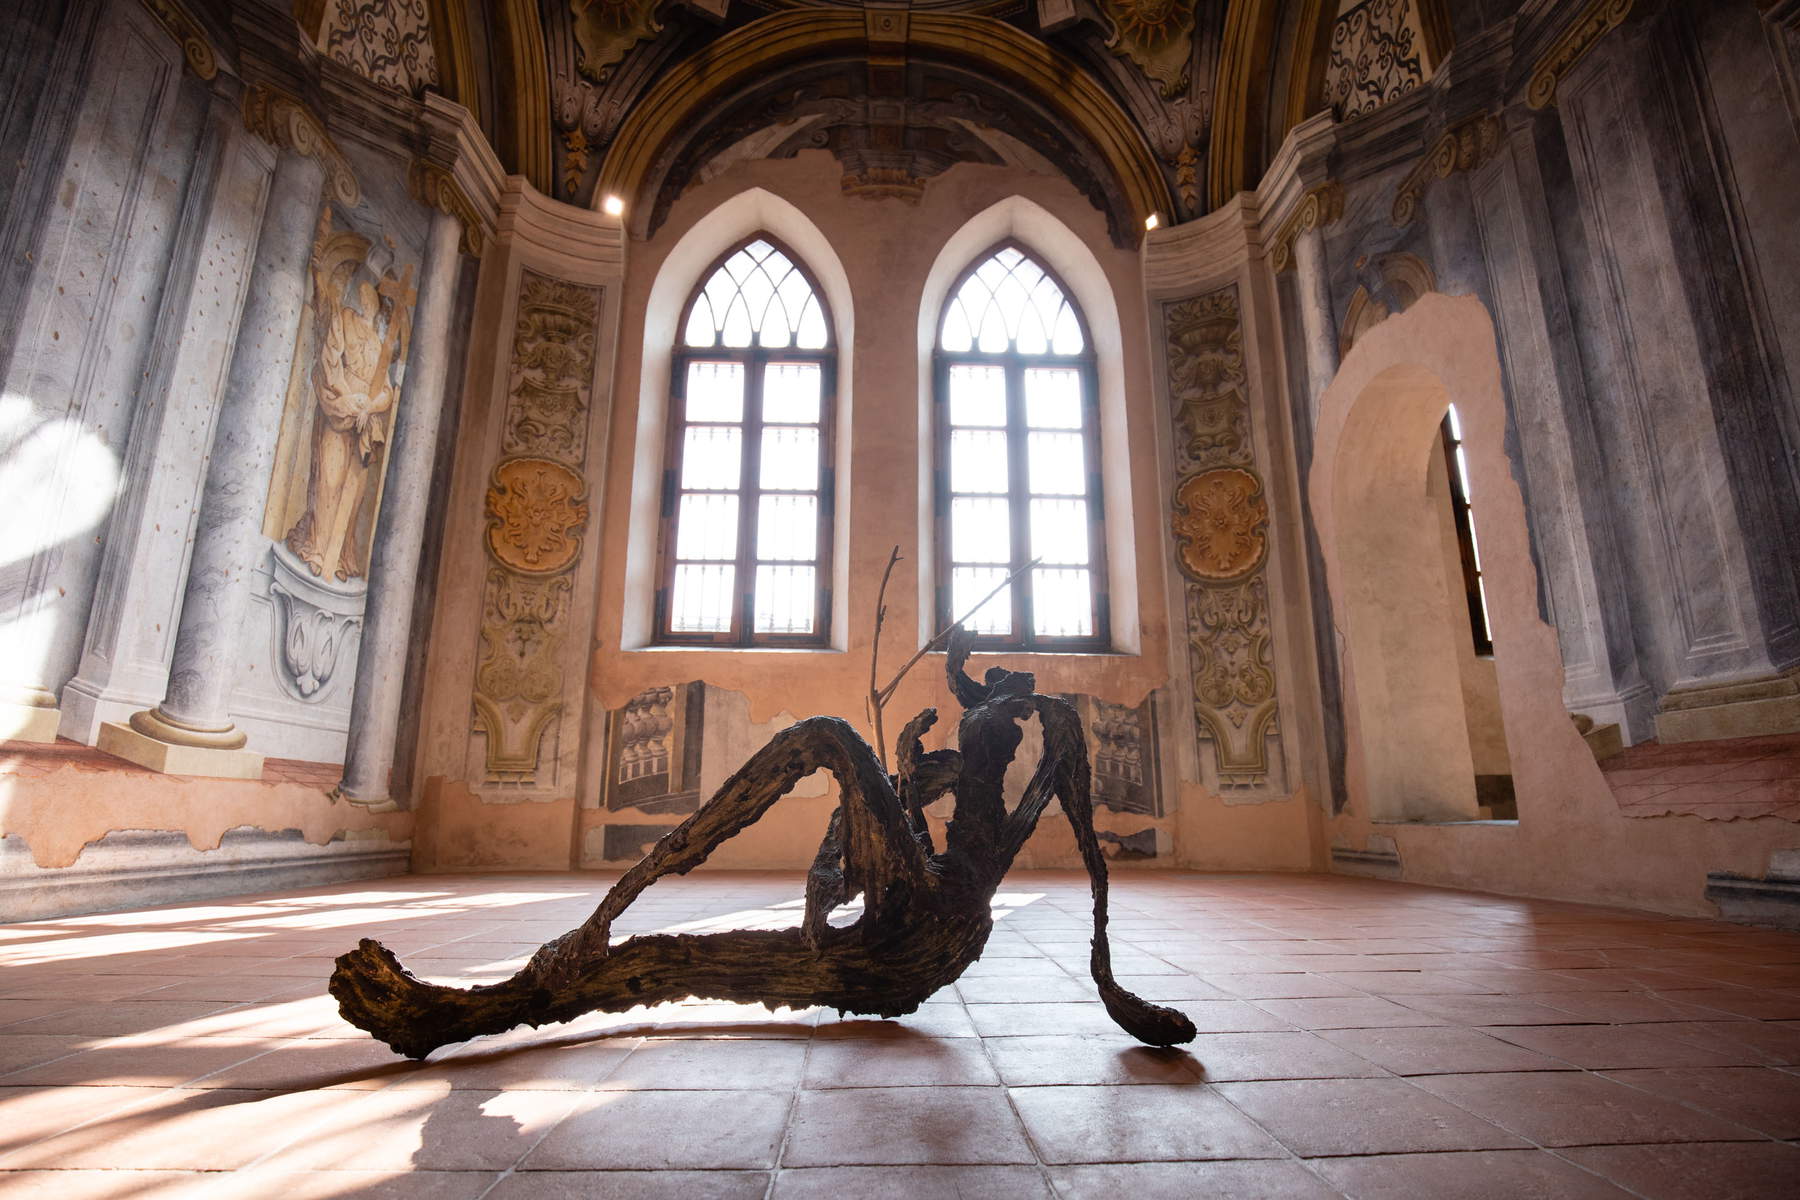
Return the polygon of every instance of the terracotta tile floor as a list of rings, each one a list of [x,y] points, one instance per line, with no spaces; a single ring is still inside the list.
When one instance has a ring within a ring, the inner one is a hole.
[[[1632,746],[1600,764],[1624,815],[1641,817],[1680,813],[1721,821],[1772,815],[1800,822],[1800,733],[1702,742],[1662,744],[1652,741]]]
[[[894,1022],[696,1002],[513,1032],[407,1063],[339,1020],[323,988],[333,957],[365,933],[388,941],[421,975],[470,983],[506,975],[541,941],[579,922],[609,879],[598,876],[413,877],[0,929],[0,1197],[427,1197],[448,1200],[548,1197],[1237,1197],[1800,1196],[1800,936],[1710,922],[1333,877],[1136,872],[1114,877],[1114,954],[1129,985],[1191,1013],[1203,1033],[1187,1051],[1137,1046],[1108,1022],[1085,974],[1089,896],[1079,875],[1018,872],[997,900],[998,927],[983,960],[916,1014]],[[785,925],[801,911],[797,875],[706,873],[652,888],[616,932]]]

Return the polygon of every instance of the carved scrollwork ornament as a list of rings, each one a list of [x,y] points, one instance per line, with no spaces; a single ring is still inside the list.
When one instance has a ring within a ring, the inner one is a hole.
[[[318,160],[325,169],[333,200],[342,207],[353,208],[361,202],[360,186],[347,160],[309,109],[298,98],[257,83],[246,90],[243,101],[244,123],[249,131],[278,148]]]
[[[1293,248],[1297,239],[1305,233],[1326,228],[1342,216],[1344,201],[1343,187],[1335,181],[1328,181],[1310,189],[1278,230],[1271,251],[1271,269],[1279,275],[1294,265]]]
[[[1605,34],[1621,25],[1634,7],[1634,0],[1594,0],[1556,40],[1535,66],[1526,93],[1527,104],[1534,109],[1541,109],[1554,103],[1558,84]]]
[[[216,78],[218,71],[217,55],[198,23],[174,0],[141,0],[145,8],[181,46],[186,66],[201,80],[209,82]]]
[[[477,259],[484,253],[486,232],[480,213],[449,172],[437,164],[420,159],[414,161],[409,172],[409,186],[414,199],[422,205],[436,209],[456,219],[461,227],[460,251]]]
[[[1498,116],[1483,113],[1460,123],[1446,131],[1401,183],[1392,210],[1392,223],[1403,227],[1416,219],[1424,193],[1432,180],[1446,179],[1457,173],[1475,170],[1492,159],[1500,145],[1503,129]]]

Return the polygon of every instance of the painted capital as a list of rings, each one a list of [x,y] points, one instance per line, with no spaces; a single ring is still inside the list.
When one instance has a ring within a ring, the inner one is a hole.
[[[256,83],[245,91],[243,109],[246,128],[276,147],[318,160],[325,169],[334,200],[344,207],[355,207],[361,200],[360,186],[348,162],[313,113],[296,96]]]

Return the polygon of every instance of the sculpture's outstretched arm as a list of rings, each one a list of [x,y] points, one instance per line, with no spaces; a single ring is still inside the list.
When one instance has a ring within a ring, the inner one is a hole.
[[[847,855],[854,856],[872,917],[890,904],[903,905],[910,890],[927,886],[924,854],[912,836],[890,781],[870,748],[846,722],[821,716],[782,730],[697,812],[662,838],[648,855],[622,877],[583,925],[542,947],[516,976],[500,983],[468,989],[431,985],[412,976],[385,947],[369,939],[339,959],[329,987],[345,1017],[408,1056],[423,1057],[438,1046],[516,1026],[566,1020],[592,1009],[620,1010],[659,999],[697,993],[732,998],[739,992],[781,1003],[807,999],[809,985],[827,991],[836,984],[824,965],[811,972],[802,960],[800,936],[747,939],[726,934],[681,938],[635,938],[615,948],[609,945],[610,924],[644,888],[668,873],[685,873],[701,863],[716,846],[757,819],[801,779],[821,768],[831,770],[840,786]],[[730,995],[719,990],[734,971],[743,980]],[[704,943],[718,946],[714,957],[696,951]],[[768,979],[759,992],[758,967]]]
[[[1191,1019],[1175,1009],[1152,1004],[1118,985],[1112,974],[1108,934],[1108,880],[1106,866],[1093,825],[1088,758],[1079,718],[1071,706],[1058,698],[1036,696],[1037,706],[1044,733],[1044,763],[1056,763],[1056,792],[1073,830],[1091,882],[1094,922],[1090,969],[1108,1013],[1123,1029],[1147,1044],[1165,1046],[1191,1042],[1197,1034]]]

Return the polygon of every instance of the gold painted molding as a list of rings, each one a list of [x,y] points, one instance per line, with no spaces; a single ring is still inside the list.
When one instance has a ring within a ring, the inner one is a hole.
[[[536,190],[547,196],[556,195],[547,50],[536,0],[496,0],[492,16],[494,71],[496,82],[496,149],[510,171],[524,175]]]
[[[265,85],[254,84],[245,91],[243,102],[243,113],[246,129],[273,145],[318,160],[325,168],[333,198],[344,207],[353,207],[361,201],[360,186],[347,160],[315,116],[298,98]]]
[[[186,65],[198,77],[204,81],[211,82],[218,75],[218,65],[216,52],[198,24],[175,0],[140,0],[143,6],[181,46]]]
[[[745,25],[662,74],[623,123],[602,166],[595,201],[611,193],[625,198],[642,213],[652,199],[642,194],[661,155],[715,104],[741,87],[789,63],[813,59],[840,49],[868,50],[869,36],[867,17],[858,10],[816,9],[777,12]],[[1152,213],[1173,214],[1175,204],[1154,155],[1128,114],[1091,76],[1049,46],[997,19],[977,15],[913,10],[904,31],[908,56],[966,63],[1017,86],[1069,120],[1100,154],[1138,220]]]
[[[1526,100],[1531,109],[1541,109],[1553,103],[1559,82],[1593,47],[1602,36],[1621,25],[1634,7],[1634,0],[1594,0],[1556,40],[1535,66],[1527,89]]]
[[[1403,227],[1416,219],[1424,191],[1433,179],[1445,179],[1458,172],[1474,170],[1491,159],[1499,146],[1502,130],[1500,119],[1492,114],[1479,114],[1452,127],[1444,133],[1401,183],[1392,210],[1392,223]]]
[[[1260,156],[1261,121],[1277,13],[1276,0],[1231,0],[1226,16],[1220,54],[1218,80],[1213,95],[1219,99],[1213,118],[1208,159],[1208,210],[1221,208],[1235,195],[1251,187],[1253,164]]]
[[[1293,246],[1300,235],[1313,230],[1326,228],[1342,216],[1344,193],[1341,184],[1328,180],[1305,193],[1292,213],[1283,223],[1275,235],[1270,254],[1272,270],[1279,275],[1294,265]]]
[[[487,231],[479,211],[450,173],[440,166],[422,159],[415,159],[409,171],[409,184],[413,197],[421,204],[441,211],[457,219],[462,228],[460,248],[463,253],[479,259],[485,251]]]

